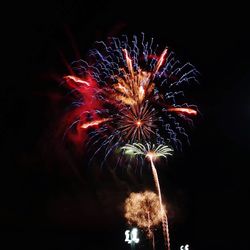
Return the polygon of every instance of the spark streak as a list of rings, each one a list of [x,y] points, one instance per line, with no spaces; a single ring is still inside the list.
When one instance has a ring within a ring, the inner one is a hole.
[[[125,57],[129,71],[130,72],[132,77],[134,77],[134,73],[132,63],[132,61],[128,54],[128,51],[125,49],[123,49],[123,51],[125,55]]]
[[[190,115],[197,115],[197,111],[191,108],[184,108],[178,107],[180,108],[176,107],[173,107],[166,109],[170,112],[184,113]]]
[[[80,78],[76,76],[68,75],[63,78],[67,81],[68,80],[72,80],[77,83],[83,84],[89,86],[90,86],[90,83],[86,81],[81,79],[82,78]]]
[[[111,120],[110,118],[106,118],[98,120],[97,120],[85,123],[81,125],[81,128],[86,129],[90,127],[97,126],[100,124],[105,122]]]
[[[163,64],[165,57],[168,51],[168,49],[165,49],[162,53],[159,60],[158,61],[155,68],[154,73],[155,74],[157,74],[160,68]]]

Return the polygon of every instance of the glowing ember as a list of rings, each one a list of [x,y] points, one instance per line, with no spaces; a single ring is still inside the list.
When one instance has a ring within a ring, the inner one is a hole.
[[[142,124],[142,123],[139,119],[136,123],[136,124],[139,128]]]

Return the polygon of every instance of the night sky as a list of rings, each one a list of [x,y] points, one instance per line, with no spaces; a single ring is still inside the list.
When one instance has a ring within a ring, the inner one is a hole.
[[[183,61],[190,61],[201,72],[200,85],[193,86],[188,94],[193,103],[197,104],[201,112],[189,134],[191,143],[169,160],[167,167],[161,166],[159,170],[162,189],[170,204],[170,232],[173,250],[178,250],[182,244],[190,244],[190,250],[231,250],[249,249],[246,223],[248,216],[247,202],[249,177],[248,173],[250,149],[249,145],[250,137],[250,53],[249,14],[244,12],[244,6],[221,6],[203,3],[196,5],[153,1],[136,6],[135,2],[99,3],[92,1],[56,1],[47,4],[41,3],[9,4],[1,10],[8,17],[1,21],[3,46],[1,92],[1,197],[0,216],[1,234],[3,238],[0,242],[1,249],[75,249],[98,249],[107,250],[130,249],[124,241],[124,231],[128,228],[123,217],[123,202],[130,192],[153,188],[149,168],[145,168],[142,175],[124,170],[114,171],[106,166],[100,170],[98,162],[92,168],[88,167],[83,156],[64,143],[60,135],[62,117],[67,111],[70,104],[66,89],[60,85],[60,77],[68,73],[65,62],[70,63],[78,57],[84,58],[89,49],[93,47],[96,40],[105,40],[109,36],[131,35],[143,32],[163,46],[169,45]],[[149,249],[148,242],[144,239],[137,249]],[[158,238],[158,249],[161,249],[162,238]]]

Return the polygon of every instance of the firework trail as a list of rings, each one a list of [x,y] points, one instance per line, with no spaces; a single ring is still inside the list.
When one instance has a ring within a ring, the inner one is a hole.
[[[167,155],[171,155],[172,149],[165,145],[160,145],[156,147],[155,146],[155,145],[146,144],[146,147],[142,144],[138,143],[134,143],[132,144],[128,144],[121,148],[125,150],[125,153],[133,156],[137,156],[142,155],[149,159],[150,161],[153,176],[155,184],[156,189],[158,194],[160,206],[160,213],[162,216],[162,225],[165,244],[166,245],[168,250],[170,250],[170,240],[168,222],[167,214],[165,211],[162,201],[161,191],[157,171],[154,162],[157,158],[162,157],[167,158]]]
[[[126,35],[120,39],[112,37],[107,43],[97,42],[97,48],[90,50],[87,60],[81,60],[71,63],[74,74],[63,77],[64,81],[71,90],[71,94],[75,97],[73,108],[66,117],[66,136],[71,140],[84,145],[87,149],[92,151],[92,158],[100,153],[104,155],[104,161],[120,148],[128,143],[144,143],[148,141],[158,144],[171,144],[173,148],[181,150],[182,145],[181,141],[185,138],[188,143],[187,132],[182,124],[184,119],[188,123],[192,123],[191,116],[197,115],[197,108],[193,105],[187,105],[182,88],[184,83],[197,82],[198,72],[191,63],[181,64],[174,54],[169,48],[159,49],[158,45],[154,45],[153,39],[146,41],[143,32],[140,38],[133,36],[131,43]]]
[[[126,198],[124,209],[125,207],[125,217],[127,220],[129,224],[135,224],[139,227],[145,229],[147,233],[147,237],[152,240],[152,245],[155,250],[154,234],[152,230],[152,226],[156,226],[161,222],[162,218],[162,215],[158,208],[160,204],[159,203],[159,197],[154,192],[148,191],[146,191],[142,193],[131,193],[127,199]]]
[[[156,188],[158,193],[160,204],[160,208],[162,216],[162,222],[163,232],[165,239],[166,244],[167,242],[167,249],[170,250],[170,238],[169,233],[168,220],[167,215],[168,214],[164,213],[162,201],[161,192],[158,176],[156,169],[154,165],[152,157],[149,156],[152,170],[153,175]]]

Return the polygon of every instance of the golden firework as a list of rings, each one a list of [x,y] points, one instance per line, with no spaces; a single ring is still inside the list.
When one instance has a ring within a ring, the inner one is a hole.
[[[152,226],[156,226],[161,222],[163,214],[162,216],[162,210],[159,210],[160,204],[159,198],[157,194],[153,192],[149,191],[146,191],[142,193],[131,193],[129,197],[126,199],[125,204],[125,217],[127,220],[129,224],[138,226],[140,228],[146,229],[150,236]]]

